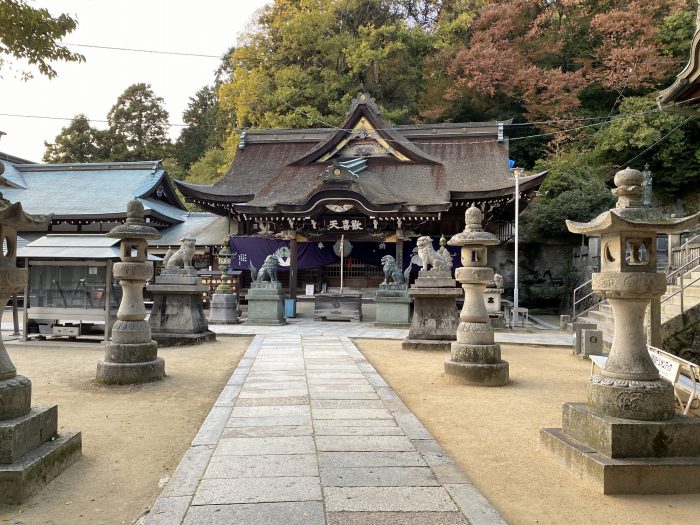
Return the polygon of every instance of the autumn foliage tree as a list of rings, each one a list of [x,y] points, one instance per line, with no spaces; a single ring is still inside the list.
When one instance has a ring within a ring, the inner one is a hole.
[[[599,87],[616,93],[625,91],[652,89],[676,72],[686,58],[660,36],[659,31],[668,17],[681,11],[689,12],[686,0],[612,0],[605,2],[594,0],[558,0],[546,2],[531,0],[492,0],[485,5],[474,22],[470,41],[457,52],[449,68],[457,78],[448,95],[458,98],[463,87],[488,95],[504,94],[521,106],[525,116],[532,121],[554,119],[586,113],[582,100],[584,91]]]

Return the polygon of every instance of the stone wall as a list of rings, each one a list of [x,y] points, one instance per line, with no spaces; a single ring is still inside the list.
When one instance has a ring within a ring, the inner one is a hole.
[[[519,246],[520,255],[519,280],[520,305],[533,309],[540,309],[553,313],[568,313],[571,293],[581,280],[585,270],[580,273],[572,266],[572,245],[549,245],[521,242]],[[489,250],[489,265],[504,277],[505,297],[512,300],[514,280],[514,243],[508,243]]]

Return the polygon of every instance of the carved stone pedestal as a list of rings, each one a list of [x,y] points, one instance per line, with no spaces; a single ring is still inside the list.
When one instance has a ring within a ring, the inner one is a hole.
[[[248,317],[244,324],[265,325],[283,325],[287,322],[284,314],[284,310],[283,306],[285,297],[283,293],[280,281],[263,281],[261,282],[252,282],[248,293],[245,297],[248,303]]]
[[[562,428],[543,428],[540,432],[540,441],[543,447],[576,476],[591,484],[604,494],[667,494],[700,492],[700,420],[678,414],[665,421],[639,421],[601,415],[585,404],[565,403],[563,407]]]
[[[236,295],[232,293],[224,293],[222,294],[216,293],[212,295],[210,310],[209,324],[236,324],[240,323],[237,313],[238,303]]]
[[[380,285],[376,293],[375,301],[376,309],[376,324],[381,326],[394,327],[408,327],[411,320],[411,297],[409,296],[407,284],[398,284],[390,283]]]
[[[452,342],[456,339],[455,334],[458,323],[456,300],[461,295],[461,291],[456,287],[456,282],[449,271],[421,270],[418,278],[408,292],[414,301],[414,311],[408,335],[401,345],[404,350],[421,350],[448,351]]]
[[[153,339],[161,346],[184,345],[191,345],[216,339],[216,334],[208,329],[208,322],[204,315],[202,303],[202,294],[208,290],[207,286],[202,284],[195,269],[164,268],[153,284],[147,288],[153,295],[153,304],[149,321]]]

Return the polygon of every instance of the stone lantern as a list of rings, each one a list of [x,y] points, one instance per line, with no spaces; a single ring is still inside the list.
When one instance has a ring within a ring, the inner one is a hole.
[[[642,201],[644,176],[637,170],[627,168],[615,174],[613,194],[618,197],[617,206],[587,223],[566,222],[571,233],[601,236],[601,272],[593,274],[592,289],[607,299],[613,310],[615,329],[609,357],[601,371],[591,376],[588,382],[588,404],[565,403],[563,410],[563,429],[542,429],[541,436],[543,445],[566,462],[567,466],[602,489],[604,493],[668,493],[700,490],[700,483],[688,483],[683,479],[700,478],[700,421],[676,414],[673,385],[660,377],[647,349],[644,328],[645,311],[651,300],[660,297],[666,289],[666,275],[656,271],[656,233],[676,233],[694,226],[700,221],[700,214],[678,219],[664,216],[658,209],[644,207]]]
[[[488,386],[501,386],[507,384],[509,379],[509,364],[501,359],[500,345],[494,343],[494,334],[484,300],[485,286],[493,280],[494,270],[487,266],[487,247],[499,244],[498,239],[482,228],[483,213],[473,205],[465,213],[465,230],[453,236],[447,243],[452,246],[461,246],[461,267],[456,270],[455,276],[464,289],[464,304],[460,314],[460,321],[456,334],[456,342],[451,343],[451,358],[444,362],[445,373],[450,379],[460,383]]]
[[[104,360],[97,363],[96,382],[108,384],[130,384],[148,382],[162,379],[165,375],[164,359],[157,357],[157,342],[152,340],[150,326],[146,319],[146,311],[143,298],[143,289],[145,284],[153,275],[153,263],[147,260],[148,240],[161,238],[160,232],[144,223],[144,208],[141,202],[135,199],[128,203],[126,224],[117,226],[109,231],[105,236],[121,239],[120,248],[121,262],[114,265],[112,274],[119,279],[122,290],[122,297],[115,324],[112,329],[112,340],[106,344]]]
[[[208,320],[210,324],[235,324],[239,323],[237,312],[238,305],[237,298],[230,285],[228,272],[231,261],[232,255],[229,249],[229,240],[228,235],[224,240],[218,254],[219,269],[221,273],[221,282],[212,296],[210,307],[210,316]]]
[[[31,380],[18,374],[0,338],[0,504],[20,504],[81,456],[81,432],[57,432],[58,406],[31,406]],[[27,279],[27,268],[16,268],[17,229],[45,228],[52,217],[30,215],[24,212],[20,203],[12,204],[0,194],[0,303],[3,310],[12,294],[25,290]],[[28,299],[25,295],[25,306]]]

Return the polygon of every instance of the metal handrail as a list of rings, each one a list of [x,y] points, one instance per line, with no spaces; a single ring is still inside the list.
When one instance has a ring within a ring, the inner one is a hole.
[[[667,274],[667,284],[675,285],[679,286],[679,289],[673,293],[664,297],[660,302],[661,304],[665,303],[674,297],[680,294],[680,310],[682,316],[685,312],[684,293],[685,289],[700,281],[700,277],[695,279],[689,283],[684,283],[684,276],[687,272],[689,268],[693,268],[700,264],[700,256],[697,256],[691,260],[685,263],[680,267]],[[677,285],[676,276],[680,280]],[[700,237],[699,235],[690,240]]]
[[[572,321],[591,310],[603,302],[605,301],[601,296],[592,291],[587,292],[583,297],[577,299],[577,295],[580,290],[591,287],[592,283],[592,279],[590,279],[574,289],[572,299],[572,312],[571,319]],[[577,313],[577,307],[589,298],[596,298],[594,302]]]

